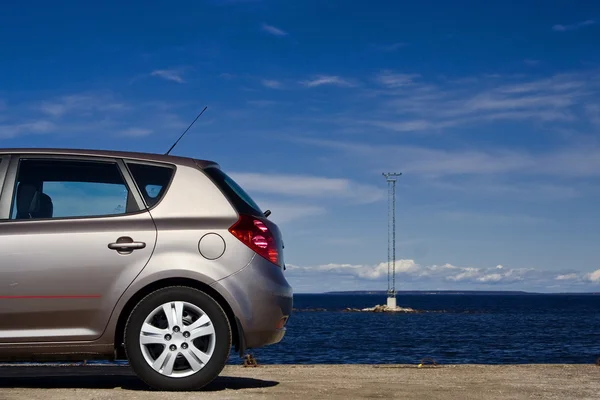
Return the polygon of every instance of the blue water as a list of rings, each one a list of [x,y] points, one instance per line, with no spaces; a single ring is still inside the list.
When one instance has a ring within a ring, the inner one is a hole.
[[[324,308],[332,311],[318,312],[295,311],[289,320],[287,333],[281,343],[249,351],[262,364],[397,363],[417,363],[425,357],[431,357],[438,362],[448,364],[476,363],[487,364],[547,363],[593,363],[600,354],[600,296],[570,295],[414,295],[398,296],[398,305],[432,312],[416,314],[347,313],[339,311],[347,307],[362,308],[385,303],[385,296],[363,295],[297,295],[294,299],[294,309]],[[229,362],[238,364],[242,361],[233,352]]]

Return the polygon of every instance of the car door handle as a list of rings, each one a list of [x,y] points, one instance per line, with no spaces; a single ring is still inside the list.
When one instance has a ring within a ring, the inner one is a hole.
[[[120,252],[125,251],[125,252],[134,250],[138,249],[142,249],[146,247],[146,243],[142,242],[134,242],[131,238],[127,237],[120,237],[116,242],[108,244],[108,248],[112,250],[116,250]]]

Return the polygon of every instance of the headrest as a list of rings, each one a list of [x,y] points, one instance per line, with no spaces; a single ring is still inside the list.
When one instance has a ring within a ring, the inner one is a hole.
[[[39,208],[37,212],[34,212],[32,216],[35,218],[53,218],[53,204],[51,198],[47,194],[43,193],[39,193]]]
[[[32,213],[38,212],[39,208],[39,194],[40,194],[35,185],[31,184],[24,183],[20,183],[17,190],[16,204],[17,208],[17,219],[30,218]]]

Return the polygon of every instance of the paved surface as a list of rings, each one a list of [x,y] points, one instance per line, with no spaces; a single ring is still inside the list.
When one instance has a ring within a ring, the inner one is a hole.
[[[59,400],[96,400],[113,399],[126,400],[141,399],[145,400],[222,399],[342,399],[380,398],[429,399],[600,399],[600,367],[593,365],[551,365],[487,366],[473,365],[424,367],[419,369],[414,366],[334,365],[288,366],[279,365],[250,368],[228,366],[217,380],[203,390],[195,393],[164,393],[151,391],[136,379],[127,367],[105,367],[101,366],[71,367],[0,367],[0,400],[28,399]]]

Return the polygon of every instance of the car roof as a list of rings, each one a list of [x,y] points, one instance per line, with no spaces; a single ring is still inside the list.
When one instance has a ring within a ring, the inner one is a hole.
[[[29,155],[65,155],[86,156],[99,157],[122,158],[134,160],[151,161],[169,163],[178,165],[193,166],[199,166],[203,168],[210,166],[219,166],[216,162],[208,160],[204,160],[187,157],[141,152],[132,152],[108,150],[76,149],[54,148],[0,148],[0,155],[18,154]]]

